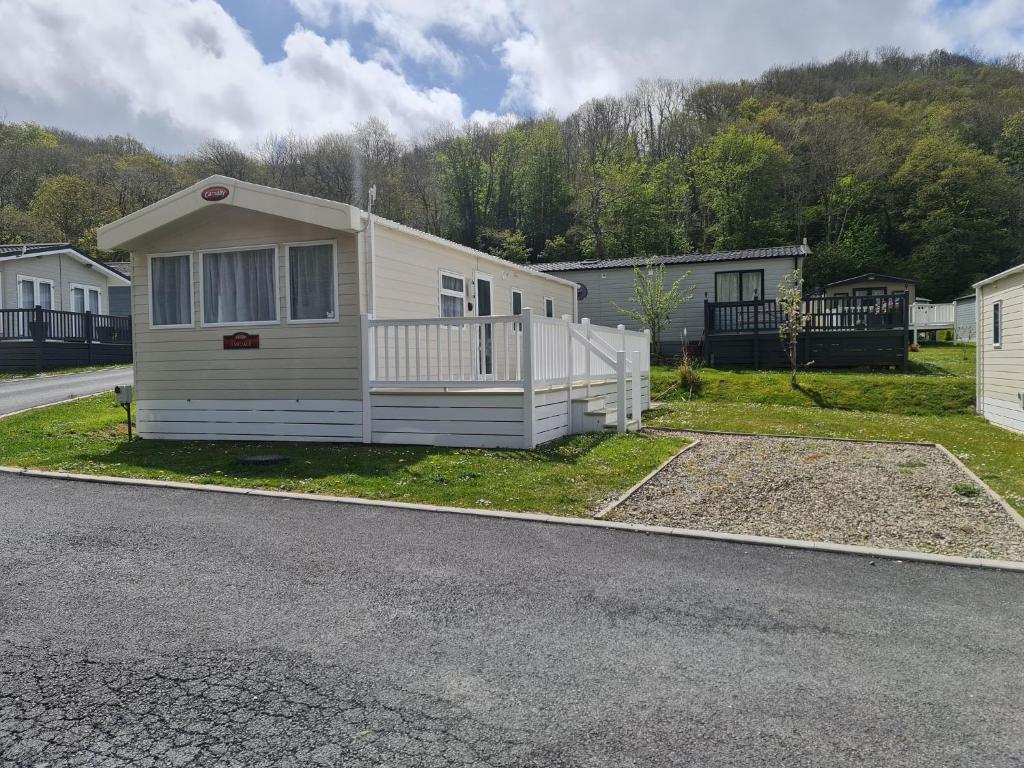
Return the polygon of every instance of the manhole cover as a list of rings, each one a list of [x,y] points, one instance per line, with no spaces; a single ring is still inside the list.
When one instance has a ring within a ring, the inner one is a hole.
[[[277,464],[286,462],[290,459],[286,456],[280,455],[268,454],[266,455],[256,455],[240,458],[239,463],[247,465],[258,465]]]

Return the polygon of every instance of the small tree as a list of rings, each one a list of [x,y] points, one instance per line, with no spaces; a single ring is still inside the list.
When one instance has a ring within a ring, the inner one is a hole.
[[[660,354],[660,343],[662,332],[671,324],[671,313],[684,303],[692,298],[693,286],[685,290],[681,284],[690,275],[689,271],[677,279],[667,289],[665,285],[665,268],[662,263],[654,267],[648,265],[645,270],[635,268],[634,273],[633,295],[630,300],[637,308],[624,308],[613,302],[614,306],[618,312],[637,321],[650,331],[655,354]]]
[[[779,284],[777,302],[782,311],[782,317],[778,331],[790,365],[791,377],[791,385],[795,390],[798,386],[797,378],[799,363],[798,356],[800,335],[807,329],[808,316],[804,310],[803,295],[803,279],[799,270],[794,270],[785,276]]]

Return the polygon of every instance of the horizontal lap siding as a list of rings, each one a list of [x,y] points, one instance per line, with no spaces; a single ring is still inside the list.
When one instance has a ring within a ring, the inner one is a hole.
[[[700,341],[704,328],[704,300],[715,301],[715,272],[743,270],[764,270],[765,299],[777,298],[779,282],[794,269],[793,257],[776,258],[709,263],[670,265],[665,266],[665,281],[667,287],[690,271],[681,284],[684,291],[694,288],[692,298],[672,313],[670,326],[662,333],[661,350],[662,354],[677,354],[681,348],[682,334],[685,327],[688,341]],[[613,327],[623,323],[630,330],[643,330],[642,324],[618,311],[614,304],[624,308],[634,308],[631,300],[635,276],[633,268],[578,270],[554,273],[559,276],[586,286],[588,295],[579,304],[578,310],[580,318],[587,317],[595,324]]]
[[[138,401],[136,419],[139,436],[151,439],[242,440],[281,440],[335,442],[354,442],[362,439],[362,403],[357,400],[301,400],[289,399],[236,401],[220,400],[153,399]]]
[[[135,377],[139,399],[164,399],[258,400],[287,398],[330,400],[358,399],[361,394],[359,319],[360,303],[356,236],[295,221],[214,205],[136,247],[133,253],[133,315],[135,327]],[[270,325],[202,327],[200,293],[203,249],[277,244],[278,248],[278,302],[280,323]],[[337,241],[339,319],[334,323],[294,324],[287,322],[287,264],[285,244],[318,240]],[[149,272],[146,254],[193,251],[193,314],[196,327],[181,329],[152,329],[149,320]],[[242,331],[260,335],[260,349],[223,350],[223,336]]]
[[[431,392],[421,394],[375,393],[371,395],[373,428],[372,443],[439,445],[462,447],[493,447],[520,448],[524,446],[523,429],[523,395],[515,393],[490,395],[480,394]]]
[[[540,273],[525,271],[510,265],[503,265],[444,244],[420,239],[412,235],[381,225],[375,229],[376,315],[379,319],[430,318],[439,316],[439,284],[441,270],[461,274],[466,281],[467,301],[475,305],[466,315],[477,315],[476,301],[472,293],[472,285],[476,272],[486,273],[492,280],[492,315],[510,315],[512,311],[512,288],[523,292],[523,308],[531,307],[543,315],[545,297],[553,298],[555,316],[573,313],[575,289]]]
[[[2,283],[2,295],[0,295],[0,308],[11,309],[18,308],[17,280],[18,276],[43,278],[52,281],[54,286],[53,309],[71,311],[70,294],[71,283],[100,288],[102,299],[102,314],[108,314],[110,306],[108,291],[108,276],[96,268],[87,266],[71,256],[61,254],[13,261],[0,262],[0,272]]]
[[[978,323],[977,330],[979,353],[979,408],[991,422],[1019,431],[1024,431],[1024,334],[1024,273],[1017,273],[980,288],[976,310]],[[992,306],[998,301],[1002,302],[1002,343],[1000,349],[993,346]]]

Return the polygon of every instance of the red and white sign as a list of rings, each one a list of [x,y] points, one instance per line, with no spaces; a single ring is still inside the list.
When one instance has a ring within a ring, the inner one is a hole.
[[[216,185],[205,188],[201,192],[201,197],[205,200],[211,202],[221,201],[229,197],[230,191],[227,187],[220,185]]]
[[[230,335],[223,336],[223,349],[258,349],[260,346],[260,339],[259,335],[254,335],[244,332],[240,332]]]

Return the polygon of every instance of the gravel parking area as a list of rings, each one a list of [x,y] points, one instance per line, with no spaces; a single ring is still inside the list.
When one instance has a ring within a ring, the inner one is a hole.
[[[608,519],[647,524],[908,550],[971,557],[1024,560],[1024,529],[938,449],[927,446],[851,442],[822,439],[803,439],[682,433],[702,443],[679,457],[609,515]]]

